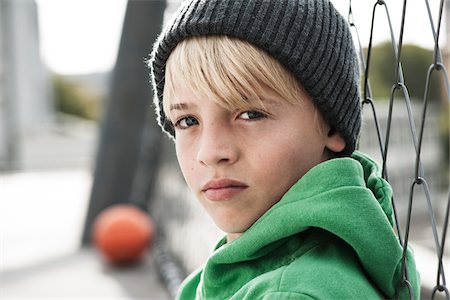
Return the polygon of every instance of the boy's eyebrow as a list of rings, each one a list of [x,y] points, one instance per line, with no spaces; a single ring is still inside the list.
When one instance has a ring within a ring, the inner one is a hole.
[[[174,104],[170,104],[169,109],[169,111],[178,110],[185,110],[193,106],[187,103],[172,103]]]

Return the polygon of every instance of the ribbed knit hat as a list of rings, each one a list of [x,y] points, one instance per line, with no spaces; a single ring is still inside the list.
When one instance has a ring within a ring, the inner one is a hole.
[[[357,58],[349,27],[346,21],[328,0],[188,0],[182,5],[177,14],[165,28],[156,42],[149,62],[155,95],[155,104],[159,123],[163,130],[173,136],[174,130],[166,119],[162,106],[166,63],[172,51],[180,41],[188,37],[202,35],[226,35],[240,38],[264,50],[275,58],[295,75],[311,96],[316,106],[334,130],[338,131],[344,138],[347,144],[342,154],[350,154],[355,150],[361,124],[361,113],[359,97],[359,70]]]

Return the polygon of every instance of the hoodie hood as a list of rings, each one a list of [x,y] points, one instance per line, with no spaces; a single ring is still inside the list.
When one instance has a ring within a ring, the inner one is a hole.
[[[403,249],[393,229],[392,191],[389,185],[381,176],[380,170],[376,163],[360,153],[355,152],[352,158],[338,158],[327,161],[316,166],[306,174],[284,195],[282,199],[269,210],[239,238],[227,244],[225,238],[219,243],[213,255],[204,267],[202,279],[203,291],[218,289],[225,286],[232,286],[232,282],[236,282],[236,275],[239,282],[246,282],[258,274],[232,272],[233,268],[251,261],[255,262],[276,251],[281,252],[287,251],[285,241],[304,232],[310,228],[319,228],[341,239],[352,248],[367,276],[382,293],[391,298],[395,296],[396,289],[402,278],[402,259]],[[414,294],[417,298],[419,294],[419,285],[413,258],[408,248],[407,255],[407,267]],[[408,296],[401,294],[402,298]]]

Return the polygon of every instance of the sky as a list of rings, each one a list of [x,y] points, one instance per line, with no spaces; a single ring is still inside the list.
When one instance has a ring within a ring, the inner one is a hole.
[[[67,74],[75,74],[107,71],[113,67],[117,54],[126,4],[126,0],[36,0],[38,11],[41,55],[46,65],[56,73]]]
[[[46,65],[54,72],[64,74],[77,74],[107,71],[113,68],[117,53],[126,6],[126,0],[36,0],[38,8],[41,54]],[[423,47],[433,48],[433,38],[425,3],[425,0],[407,1],[407,16],[405,22],[404,42],[417,44]],[[366,0],[362,1],[352,0],[354,21],[357,26],[363,48],[368,45],[373,4],[376,0]],[[389,39],[389,29],[384,8],[377,9],[376,20],[376,29],[374,33],[374,43]],[[384,0],[388,5],[396,40],[399,38],[403,0]],[[349,0],[332,0],[337,9],[346,16],[348,12]],[[438,14],[438,0],[429,0],[434,19]],[[445,45],[445,37],[443,33],[439,45]],[[441,30],[445,33],[445,25]]]

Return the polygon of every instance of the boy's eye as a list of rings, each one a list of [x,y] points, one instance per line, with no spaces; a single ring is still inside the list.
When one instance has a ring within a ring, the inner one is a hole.
[[[191,116],[187,116],[178,120],[175,124],[175,128],[184,129],[185,129],[191,126],[198,125],[198,120]]]
[[[246,120],[257,120],[262,119],[267,117],[267,115],[261,112],[255,111],[245,111],[239,115],[239,118]]]

